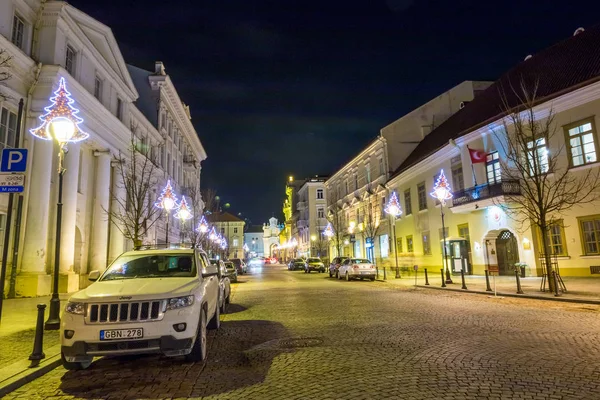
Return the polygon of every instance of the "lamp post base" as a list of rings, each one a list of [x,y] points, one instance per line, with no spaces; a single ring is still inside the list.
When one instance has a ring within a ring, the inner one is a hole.
[[[49,315],[48,319],[45,324],[44,329],[47,330],[59,330],[60,326],[60,300],[57,294],[53,294],[52,298],[50,301]]]

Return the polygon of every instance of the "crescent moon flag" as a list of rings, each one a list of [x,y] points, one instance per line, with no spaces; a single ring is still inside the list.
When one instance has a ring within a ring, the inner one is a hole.
[[[482,150],[470,149],[469,147],[469,152],[472,164],[481,163],[482,163],[486,162],[486,153]]]

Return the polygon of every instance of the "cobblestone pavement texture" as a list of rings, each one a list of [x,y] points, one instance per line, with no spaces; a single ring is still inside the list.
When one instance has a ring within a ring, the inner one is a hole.
[[[405,288],[366,281],[347,282],[330,279],[324,274],[290,272],[280,267],[267,267],[263,272],[240,278],[241,283],[235,285],[230,313],[224,315],[221,329],[209,338],[209,360],[202,365],[157,356],[99,359],[87,371],[67,372],[61,367],[8,395],[6,399],[137,399],[193,398],[210,399],[600,399],[600,306],[568,304],[513,298],[495,299],[484,296],[466,296],[459,293]]]

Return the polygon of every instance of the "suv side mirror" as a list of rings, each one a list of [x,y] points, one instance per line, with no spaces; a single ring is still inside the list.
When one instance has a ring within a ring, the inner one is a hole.
[[[91,271],[88,276],[88,280],[94,282],[98,280],[100,276],[100,271],[96,270],[92,271]]]
[[[202,274],[203,277],[208,277],[218,275],[218,266],[214,265],[210,265],[206,266]]]

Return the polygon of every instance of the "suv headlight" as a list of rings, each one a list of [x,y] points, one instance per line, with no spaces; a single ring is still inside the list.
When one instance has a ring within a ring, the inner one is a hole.
[[[69,313],[79,315],[83,315],[85,312],[85,303],[79,302],[68,302],[65,308],[65,311]]]
[[[166,309],[169,310],[181,308],[190,306],[194,304],[194,298],[193,294],[188,296],[184,296],[175,298],[168,299]]]

